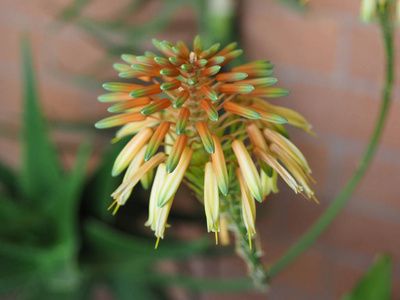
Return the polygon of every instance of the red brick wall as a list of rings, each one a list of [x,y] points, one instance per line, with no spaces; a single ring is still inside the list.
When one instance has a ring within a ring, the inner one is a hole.
[[[268,58],[276,65],[275,74],[279,80],[279,85],[292,91],[290,96],[272,102],[291,107],[303,113],[313,125],[318,137],[312,137],[295,129],[291,131],[292,137],[309,160],[317,181],[316,192],[321,205],[316,205],[295,195],[280,183],[281,193],[258,207],[258,230],[265,252],[263,259],[267,264],[280,257],[322,213],[355,169],[376,120],[383,74],[383,53],[378,26],[361,24],[358,19],[359,0],[310,0],[309,13],[299,14],[268,0],[245,0],[241,6],[240,23],[241,44],[250,59]],[[0,159],[17,165],[19,153],[17,135],[21,105],[19,38],[21,33],[28,32],[32,41],[38,72],[43,105],[48,116],[56,124],[55,137],[60,146],[67,165],[71,165],[74,152],[79,141],[94,132],[89,125],[84,131],[63,129],[63,124],[85,122],[90,124],[106,115],[106,107],[95,100],[101,89],[89,89],[70,80],[66,73],[86,73],[103,57],[104,52],[84,34],[72,25],[57,27],[54,18],[70,0],[2,0],[0,4],[0,89],[2,93],[0,100]],[[395,261],[395,298],[400,297],[400,191],[398,185],[400,178],[400,122],[396,115],[400,113],[400,75],[396,82],[393,101],[383,139],[375,160],[366,177],[345,209],[313,247],[273,281],[269,299],[329,299],[338,298],[351,288],[359,277],[368,267],[379,252],[391,253]],[[231,257],[221,261],[193,262],[190,266],[198,275],[230,277],[246,273],[240,258]],[[177,26],[163,35],[174,41],[192,36],[196,32],[192,20],[194,15],[186,10],[176,18],[189,26]],[[85,15],[106,18],[128,0],[118,1],[110,8],[107,1],[98,0],[85,9]],[[206,294],[200,299],[243,299],[243,294],[232,296]],[[154,15],[160,1],[155,1],[141,17]],[[99,135],[96,140],[100,151],[107,141]],[[97,77],[112,76],[111,61],[106,73]],[[246,293],[254,299],[265,299],[262,295]],[[399,44],[399,32],[395,42]],[[400,71],[399,62],[395,70]]]

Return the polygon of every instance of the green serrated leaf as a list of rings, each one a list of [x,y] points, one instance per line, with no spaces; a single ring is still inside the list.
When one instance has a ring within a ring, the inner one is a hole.
[[[380,255],[376,260],[355,286],[351,293],[343,297],[342,300],[387,300],[391,299],[391,276],[393,264],[392,259],[387,255]]]
[[[36,79],[34,72],[30,48],[28,38],[24,37],[21,44],[23,66],[24,84],[24,110],[22,122],[23,123],[22,138],[23,165],[21,177],[21,186],[24,196],[38,204],[39,204],[47,192],[57,187],[61,179],[61,173],[54,146],[50,139],[45,120],[42,113],[37,92]]]

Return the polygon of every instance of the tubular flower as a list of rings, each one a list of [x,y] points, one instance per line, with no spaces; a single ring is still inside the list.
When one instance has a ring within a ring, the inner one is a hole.
[[[218,43],[205,50],[200,38],[195,37],[192,50],[183,42],[172,44],[166,41],[152,40],[160,55],[148,51],[142,56],[124,54],[121,59],[125,62],[113,65],[121,77],[133,82],[129,83],[110,82],[102,85],[109,93],[100,96],[99,101],[112,103],[109,111],[117,114],[95,123],[97,128],[121,127],[113,142],[128,136],[133,136],[117,157],[112,172],[112,176],[117,176],[126,170],[122,183],[112,195],[115,200],[111,206],[116,205],[115,211],[127,201],[139,180],[145,188],[151,188],[147,226],[154,231],[158,241],[163,238],[172,201],[181,182],[185,182],[204,204],[208,230],[216,233],[221,230],[223,244],[228,242],[227,229],[238,228],[230,225],[235,220],[229,205],[242,206],[241,223],[248,233],[250,242],[255,233],[255,199],[261,203],[271,192],[278,193],[277,183],[278,175],[297,193],[304,192],[306,197],[315,199],[310,182],[313,181],[308,163],[298,148],[289,140],[284,124],[289,124],[311,133],[311,125],[298,113],[290,109],[268,103],[262,98],[274,98],[289,95],[288,90],[272,87],[278,80],[272,76],[273,65],[267,60],[254,61],[228,70],[225,65],[243,53],[236,48],[237,44],[233,42],[221,50]]]

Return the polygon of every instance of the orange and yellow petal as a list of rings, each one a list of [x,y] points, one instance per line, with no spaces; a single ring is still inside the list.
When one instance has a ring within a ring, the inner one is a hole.
[[[229,101],[224,103],[223,106],[224,109],[229,112],[246,118],[255,120],[260,119],[261,119],[261,114],[257,111],[254,109]]]
[[[162,91],[160,87],[162,85],[158,84],[157,84],[149,86],[135,89],[130,94],[130,96],[133,98],[141,98],[143,97],[155,95],[161,93]]]
[[[245,182],[249,189],[252,195],[257,201],[262,202],[263,200],[261,184],[261,180],[256,167],[251,157],[242,141],[237,139],[232,142],[232,148],[236,156],[244,178]]]
[[[226,196],[228,192],[229,183],[228,180],[228,175],[225,158],[223,151],[222,146],[218,137],[214,135],[212,135],[213,140],[215,148],[215,151],[211,156],[213,164],[214,170],[218,184],[218,186],[222,194]]]
[[[202,86],[201,90],[207,98],[208,98],[213,101],[219,100],[218,99],[218,95],[210,86],[206,85],[205,85],[203,86]]]
[[[170,128],[170,122],[165,122],[164,120],[158,127],[151,138],[149,142],[144,156],[144,160],[147,161],[156,153],[159,147],[164,139]]]
[[[220,228],[219,227],[219,197],[218,186],[216,176],[211,162],[207,162],[205,166],[204,189],[204,205],[207,222],[207,226],[208,232],[219,232]]]
[[[189,147],[185,147],[177,167],[175,168],[174,172],[168,174],[166,178],[158,198],[157,205],[160,207],[162,207],[168,203],[172,198],[176,192],[181,182],[188,167],[193,154],[193,150]]]
[[[187,135],[182,134],[180,135],[179,135],[174,144],[169,155],[166,163],[166,167],[167,173],[171,173],[174,171],[178,164],[180,160],[187,143],[188,139]]]
[[[123,149],[117,157],[113,166],[112,172],[112,176],[116,176],[120,174],[131,162],[133,158],[137,155],[144,145],[148,143],[153,133],[153,129],[149,128],[150,127],[145,127],[136,134]]]
[[[227,73],[220,73],[216,76],[216,80],[222,82],[231,82],[240,81],[248,77],[248,74],[239,72],[231,72]],[[240,82],[243,83],[245,82]]]
[[[134,122],[142,121],[146,119],[146,116],[140,113],[124,113],[122,114],[117,115],[109,117],[108,117],[96,123],[95,126],[96,128],[101,129],[119,126],[129,123]]]
[[[203,121],[199,121],[196,126],[202,142],[205,149],[208,153],[213,154],[215,150],[214,147],[214,143],[212,137],[212,135],[209,129],[207,124]]]
[[[150,115],[157,112],[161,111],[167,108],[171,105],[171,101],[169,99],[165,98],[157,100],[156,100],[152,103],[148,105],[141,110],[141,114],[146,115],[144,116]]]
[[[187,108],[182,108],[179,113],[176,124],[176,129],[175,127],[176,132],[178,135],[184,133],[188,121],[190,116],[190,110]]]
[[[251,85],[245,84],[225,84],[220,87],[219,91],[226,94],[246,94],[251,93],[254,89],[255,88]]]
[[[217,121],[219,117],[218,113],[214,106],[210,101],[211,100],[206,99],[202,99],[200,103],[201,106],[207,114],[210,120],[213,121]]]
[[[182,90],[173,101],[172,106],[175,108],[179,108],[185,103],[189,96],[189,92],[185,90]]]

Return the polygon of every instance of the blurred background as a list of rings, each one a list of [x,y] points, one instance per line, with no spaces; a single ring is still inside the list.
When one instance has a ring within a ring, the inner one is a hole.
[[[100,83],[119,80],[112,66],[121,53],[141,54],[146,50],[155,51],[150,38],[165,39],[173,43],[182,40],[189,43],[199,32],[208,43],[238,41],[248,60],[269,59],[275,66],[275,75],[279,80],[279,86],[291,91],[290,96],[271,101],[301,112],[309,121],[318,135],[314,137],[295,129],[290,129],[291,138],[307,157],[317,182],[315,189],[320,205],[305,201],[301,196],[296,196],[280,181],[280,194],[273,195],[257,208],[258,216],[257,227],[264,251],[262,259],[266,265],[280,257],[322,213],[355,169],[374,125],[379,107],[384,68],[383,50],[378,26],[362,24],[359,20],[360,0],[310,0],[305,10],[292,1],[248,0],[235,2],[225,1],[146,1],[120,0],[111,2],[104,0],[1,0],[0,5],[0,162],[16,169],[21,168],[19,136],[23,91],[21,80],[20,37],[26,32],[30,39],[39,86],[40,99],[64,167],[68,170],[72,168],[79,145],[86,140],[94,141],[93,151],[89,161],[89,174],[94,174],[103,153],[112,148],[110,142],[113,132],[95,130],[93,124],[108,115],[105,105],[97,101],[97,96],[103,93]],[[379,150],[370,169],[348,205],[329,228],[311,248],[272,281],[268,299],[337,299],[351,289],[379,253],[389,253],[394,260],[393,299],[400,299],[400,134],[400,80],[398,75],[387,124]],[[171,274],[187,273],[202,278],[235,278],[246,275],[246,266],[231,250],[226,253],[195,256],[182,263],[165,262],[157,267]],[[181,216],[166,233],[166,239],[194,240],[205,235],[205,220],[201,219],[203,207],[183,188],[175,206]],[[234,293],[188,292],[180,287],[167,290],[172,299],[243,299],[244,295],[256,299],[265,299],[265,294],[249,291],[239,291]],[[108,285],[96,284],[92,299],[118,299]],[[121,211],[118,221],[110,221],[120,228],[129,228],[132,217],[128,212],[131,207]],[[185,222],[184,216],[187,211],[199,218],[199,222]],[[154,242],[145,228],[139,234]],[[400,35],[397,31],[395,44],[399,47]],[[15,293],[4,299],[19,299]],[[88,211],[83,203],[80,214]],[[396,71],[400,72],[400,63],[396,63]],[[205,238],[212,241],[213,235]]]

